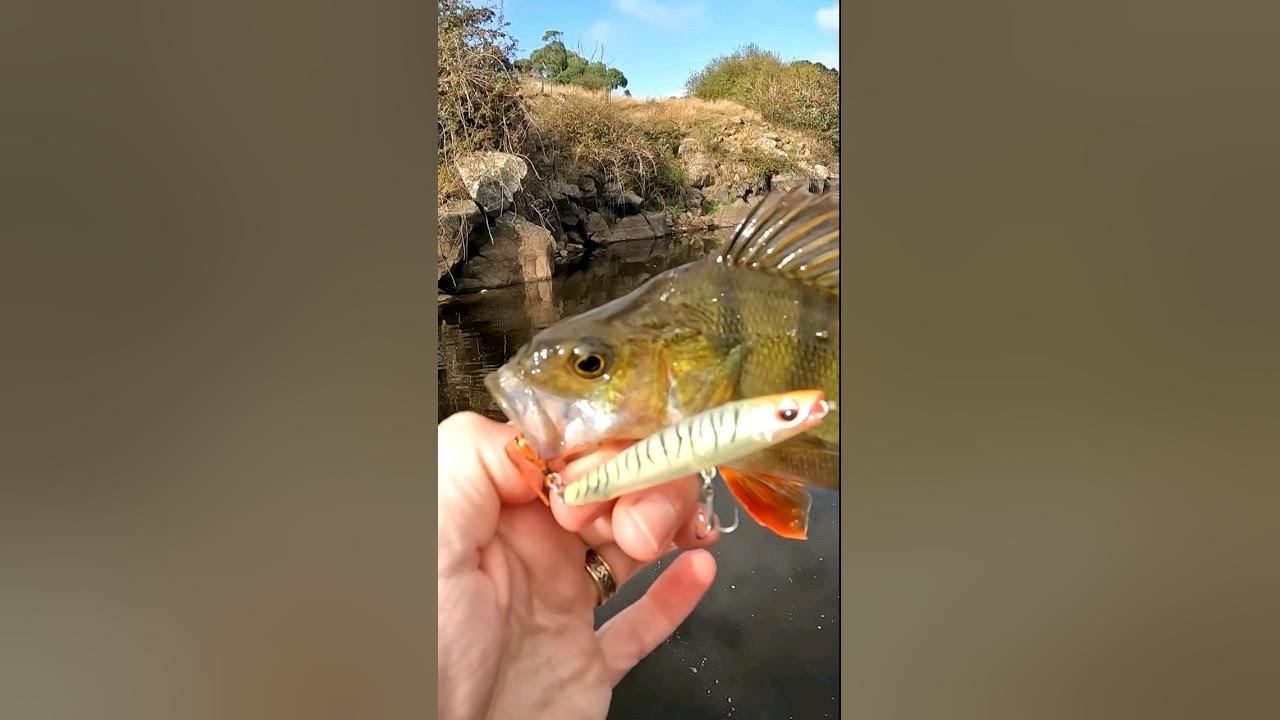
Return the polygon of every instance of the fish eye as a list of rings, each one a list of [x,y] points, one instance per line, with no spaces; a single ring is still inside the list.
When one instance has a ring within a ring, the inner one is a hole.
[[[575,351],[570,359],[570,364],[575,373],[584,378],[591,379],[597,378],[605,372],[606,364],[603,354],[597,351]]]
[[[778,418],[784,422],[793,422],[798,416],[798,408],[792,400],[788,399],[780,405],[776,412]]]

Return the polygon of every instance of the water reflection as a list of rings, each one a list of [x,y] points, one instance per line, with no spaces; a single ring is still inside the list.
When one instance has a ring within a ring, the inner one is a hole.
[[[698,608],[670,640],[637,666],[616,689],[609,717],[615,720],[658,717],[813,718],[838,717],[838,495],[818,490],[814,495],[809,541],[799,542],[780,539],[744,515],[737,531],[727,536],[713,550],[719,565],[717,580]],[[706,252],[703,240],[663,240],[619,243],[605,248],[608,257],[585,270],[558,279],[460,297],[440,308],[440,352],[438,362],[441,417],[462,410],[473,410],[500,420],[505,419],[482,385],[484,376],[500,365],[539,330],[629,292],[657,272],[689,261]],[[601,622],[639,597],[668,562],[664,561],[633,579],[598,615]],[[733,501],[724,485],[718,485],[716,502],[722,513],[732,513]]]

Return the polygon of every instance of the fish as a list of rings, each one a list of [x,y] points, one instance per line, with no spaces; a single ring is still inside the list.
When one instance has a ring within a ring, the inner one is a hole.
[[[729,490],[753,519],[782,537],[806,539],[811,486],[839,491],[839,195],[799,189],[770,193],[750,211],[723,246],[703,258],[657,274],[632,292],[542,330],[484,381],[488,391],[528,445],[540,458],[570,457],[611,441],[638,441],[684,419],[728,402],[804,389],[820,389],[833,407],[821,423],[790,439],[718,467]]]
[[[560,495],[567,505],[579,505],[610,500],[625,494],[661,484],[733,461],[789,439],[820,422],[830,409],[821,390],[803,390],[725,403],[666,427],[621,451],[618,455],[588,471],[583,477],[564,486]]]

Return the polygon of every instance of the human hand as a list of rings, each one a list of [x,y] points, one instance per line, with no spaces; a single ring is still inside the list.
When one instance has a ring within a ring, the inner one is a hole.
[[[516,434],[515,428],[472,413],[458,413],[439,424],[439,715],[449,719],[529,717],[605,718],[614,687],[628,671],[666,639],[692,611],[711,585],[716,569],[714,558],[702,548],[718,540],[718,532],[699,540],[694,519],[699,498],[699,483],[691,477],[590,506],[570,507],[553,495],[550,512],[537,498],[534,481],[510,462],[503,449]],[[586,549],[592,548],[609,564],[619,587],[649,563],[678,548],[688,549],[653,584],[642,598],[595,631],[596,585],[584,567]],[[577,459],[559,470],[568,482],[617,453],[615,445]]]

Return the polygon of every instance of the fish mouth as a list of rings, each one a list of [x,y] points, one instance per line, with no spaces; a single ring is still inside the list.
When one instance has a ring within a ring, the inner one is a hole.
[[[489,374],[485,379],[484,384],[503,412],[537,454],[545,460],[558,456],[564,448],[564,438],[561,429],[566,415],[564,403],[556,403],[553,398],[536,390],[524,382],[514,373],[504,367]]]

